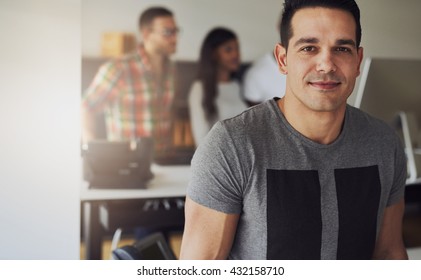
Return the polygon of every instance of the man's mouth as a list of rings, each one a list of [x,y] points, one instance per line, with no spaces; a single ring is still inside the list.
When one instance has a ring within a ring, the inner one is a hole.
[[[313,82],[309,82],[310,85],[318,89],[323,90],[330,90],[334,89],[340,85],[342,83],[335,81],[317,81]]]

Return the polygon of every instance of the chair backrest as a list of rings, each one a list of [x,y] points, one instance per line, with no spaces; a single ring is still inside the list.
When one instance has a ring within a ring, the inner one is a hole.
[[[132,245],[124,246],[116,249],[112,251],[112,259],[117,260],[175,260],[176,258],[173,252],[161,232],[156,232],[136,242]]]

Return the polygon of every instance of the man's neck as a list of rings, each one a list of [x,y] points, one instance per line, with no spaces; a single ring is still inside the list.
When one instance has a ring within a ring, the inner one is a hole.
[[[342,109],[334,112],[316,112],[306,108],[296,100],[292,100],[285,97],[277,101],[279,108],[282,112],[290,125],[304,136],[320,144],[329,144],[333,142],[337,139],[341,132],[344,119],[346,106]]]
[[[157,52],[156,50],[145,45],[145,52],[148,58],[149,62],[151,66],[151,69],[153,73],[159,76],[163,73],[164,63],[164,62],[166,59],[167,58],[163,55]]]

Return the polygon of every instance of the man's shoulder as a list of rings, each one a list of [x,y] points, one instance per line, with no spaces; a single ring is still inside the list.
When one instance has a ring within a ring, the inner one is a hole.
[[[347,107],[347,112],[354,120],[355,121],[360,121],[366,123],[372,123],[382,126],[387,124],[383,121],[379,119],[360,109],[348,104]]]
[[[255,126],[260,126],[263,122],[274,118],[273,114],[276,114],[274,107],[274,104],[276,104],[276,100],[270,99],[259,104],[251,107],[245,110],[241,113],[231,118],[226,119],[219,122],[224,126],[226,126],[229,130],[240,127],[245,127],[249,128]]]
[[[145,67],[141,57],[140,57],[138,53],[134,52],[117,57],[111,58],[102,64],[100,68],[104,71],[121,71],[123,72],[132,70],[133,68],[134,67],[140,70],[144,68]]]
[[[110,58],[101,65],[102,68],[107,68],[111,67],[118,68],[122,66],[122,64],[127,63],[133,61],[133,59],[132,55],[123,55],[125,56],[116,57],[112,57]]]
[[[350,105],[347,105],[347,112],[349,115],[349,121],[353,123],[351,124],[363,133],[368,133],[372,135],[380,135],[385,138],[387,135],[394,137],[397,135],[391,125],[382,120],[375,117],[366,112],[365,112],[358,108],[354,107]]]
[[[141,56],[136,52],[132,52],[127,54],[126,54],[115,59],[114,62],[114,63],[118,65],[124,64],[128,63],[126,64],[141,62],[142,60]]]

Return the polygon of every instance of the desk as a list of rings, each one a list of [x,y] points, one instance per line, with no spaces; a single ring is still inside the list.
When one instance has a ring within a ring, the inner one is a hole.
[[[87,182],[83,182],[80,196],[84,211],[82,227],[82,232],[86,248],[86,259],[101,259],[103,238],[107,231],[113,231],[120,227],[151,226],[184,225],[184,204],[180,205],[180,200],[184,201],[186,190],[190,177],[190,166],[165,166],[153,165],[152,170],[154,177],[148,184],[146,189],[90,189]]]

